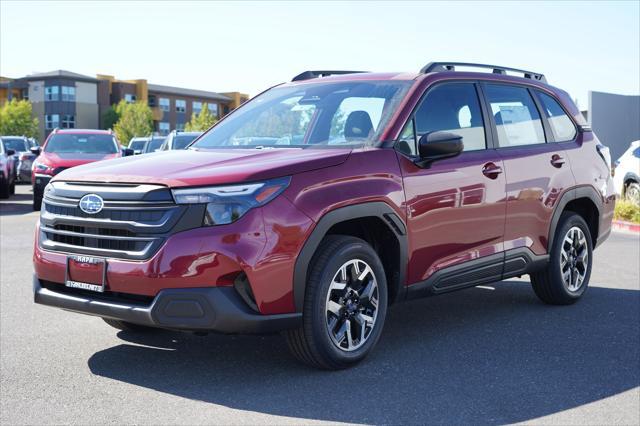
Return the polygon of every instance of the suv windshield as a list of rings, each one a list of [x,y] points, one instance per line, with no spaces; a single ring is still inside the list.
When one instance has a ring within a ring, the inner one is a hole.
[[[6,150],[12,149],[17,152],[22,152],[29,151],[29,147],[27,141],[21,138],[2,138],[2,142]]]
[[[147,139],[132,139],[130,143],[128,148],[134,150],[140,150],[144,149],[146,142],[147,144]]]
[[[165,139],[166,138],[163,137],[159,138],[152,138],[148,143],[145,148],[146,153],[155,151],[161,147],[165,140]]]
[[[194,134],[190,135],[183,135],[175,136],[172,149],[185,149],[194,139],[200,135],[198,134]]]
[[[412,82],[384,81],[312,83],[307,84],[274,88],[251,100],[204,135],[191,147],[198,148],[294,147],[337,146],[371,144],[375,143]]]
[[[47,143],[44,151],[56,153],[75,153],[98,154],[113,154],[118,152],[118,148],[115,140],[112,135],[96,134],[53,134]]]

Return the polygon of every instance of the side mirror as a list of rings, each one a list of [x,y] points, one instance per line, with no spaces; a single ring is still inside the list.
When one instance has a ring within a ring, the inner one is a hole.
[[[122,151],[123,156],[130,156],[134,155],[134,151],[133,149],[125,148]]]
[[[463,150],[464,146],[462,140],[462,136],[447,132],[438,131],[425,134],[419,140],[419,159],[415,162],[419,167],[428,168],[432,162],[443,159],[458,156]]]
[[[6,155],[8,156],[12,156],[15,155],[16,151],[13,149],[7,149],[6,151]]]
[[[35,147],[30,148],[31,153],[32,153],[37,156],[41,153],[41,147],[39,146]]]

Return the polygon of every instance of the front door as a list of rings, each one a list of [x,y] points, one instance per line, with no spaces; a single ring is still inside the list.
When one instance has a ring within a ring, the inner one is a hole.
[[[488,118],[482,112],[476,85],[472,82],[455,82],[439,84],[428,89],[412,119],[407,125],[396,147],[402,171],[406,198],[407,219],[409,232],[409,251],[408,284],[414,284],[425,280],[440,270],[469,261],[493,255],[497,258],[502,255],[506,205],[504,165],[500,156],[494,149],[488,149],[489,132],[484,125]],[[421,135],[436,131],[446,131],[463,136],[464,151],[457,157],[434,162],[427,168],[420,168],[413,163],[417,153],[417,142]],[[500,277],[502,264],[500,258],[494,272]]]

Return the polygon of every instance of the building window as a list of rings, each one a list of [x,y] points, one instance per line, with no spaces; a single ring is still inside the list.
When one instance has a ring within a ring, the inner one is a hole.
[[[176,126],[176,130],[179,131],[184,131],[185,127],[185,123],[177,123]]]
[[[170,129],[170,123],[168,122],[160,122],[158,127],[160,135],[166,135],[169,133]]]
[[[168,98],[159,98],[159,105],[161,110],[165,111],[169,111],[170,109],[170,99]]]
[[[192,104],[192,114],[199,114],[202,109],[202,102],[197,101],[193,101]]]
[[[208,105],[207,106],[212,115],[216,117],[218,116],[218,104],[216,103],[208,103]]]
[[[53,114],[51,115],[45,115],[45,121],[46,129],[51,129],[58,128],[60,124],[60,116],[57,114]]]
[[[58,101],[59,99],[59,86],[49,86],[45,88],[45,100],[48,101]]]
[[[27,88],[21,90],[21,98],[24,100],[29,100],[29,89]]]
[[[176,112],[179,112],[184,113],[186,110],[186,101],[184,100],[178,99],[175,101],[176,107]]]
[[[126,103],[135,103],[136,101],[136,96],[132,94],[130,94],[126,93],[124,98]]]
[[[62,122],[62,128],[67,128],[71,129],[75,128],[75,116],[73,115],[63,115]]]
[[[148,98],[148,106],[153,107],[157,106],[156,105],[156,97],[152,95],[151,94]]]
[[[76,98],[76,94],[75,87],[69,86],[63,86],[61,87],[62,97],[62,101],[64,101],[75,102]]]

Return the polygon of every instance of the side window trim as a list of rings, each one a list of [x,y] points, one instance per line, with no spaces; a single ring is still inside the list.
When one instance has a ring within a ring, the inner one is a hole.
[[[551,143],[555,142],[555,137],[552,131],[550,123],[549,123],[545,113],[544,108],[541,102],[535,92],[535,91],[528,87],[527,90],[533,101],[535,105],[538,110],[538,113],[542,121],[545,138],[545,143]]]
[[[554,143],[563,143],[574,142],[578,137],[579,133],[578,127],[573,116],[567,112],[562,102],[553,95],[542,91],[538,89],[530,89],[531,92],[533,92],[534,100],[539,107],[538,108],[542,111],[541,116],[543,116],[544,121],[550,130],[550,134],[552,137]],[[568,117],[574,128],[574,135],[572,139],[561,141],[556,141],[550,126],[547,115],[543,107],[542,102],[539,96],[540,93],[550,97],[551,99],[555,101],[567,117]],[[547,142],[551,142],[548,139]]]
[[[489,121],[492,132],[493,149],[501,149],[527,148],[541,146],[545,146],[549,141],[547,134],[551,134],[548,125],[537,99],[531,91],[531,87],[515,83],[507,83],[500,81],[483,80],[478,83],[482,91],[483,100],[488,112],[490,109],[490,104],[485,92],[487,84],[515,87],[527,90],[537,110],[541,120],[545,139],[545,143],[540,143],[512,146],[500,146],[497,135],[498,135],[497,126],[495,122],[493,114],[490,114]]]
[[[408,118],[401,128],[401,134],[407,126],[410,121],[412,122],[414,140],[414,144],[417,154],[418,150],[418,140],[417,129],[415,121],[415,115],[422,105],[426,97],[431,90],[437,87],[450,84],[463,83],[472,84],[474,88],[480,108],[482,117],[485,136],[485,151],[497,147],[497,141],[494,142],[494,134],[497,134],[495,129],[492,128],[493,122],[489,121],[487,106],[482,89],[480,86],[481,82],[479,80],[465,79],[459,79],[461,80],[442,81],[429,85],[422,93],[419,100],[413,108]],[[393,143],[394,150],[400,140],[400,135]],[[469,152],[477,152],[481,150],[475,151],[466,151]],[[464,150],[460,155],[465,154]],[[402,153],[401,151],[397,150],[398,152]]]

